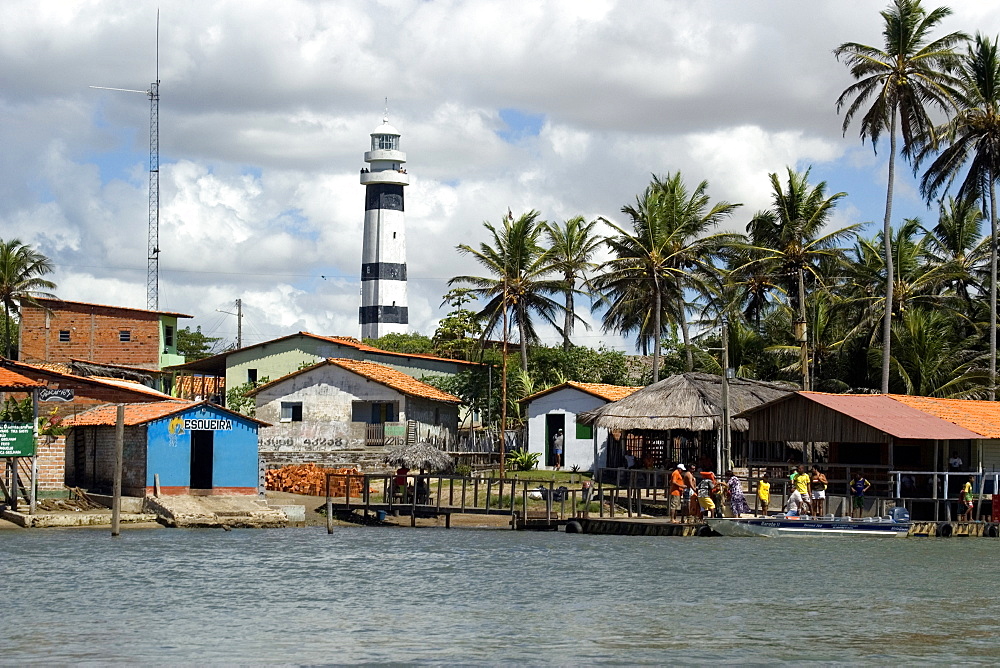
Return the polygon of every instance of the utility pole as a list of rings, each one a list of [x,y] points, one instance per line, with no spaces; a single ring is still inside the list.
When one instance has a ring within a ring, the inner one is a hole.
[[[216,308],[216,312],[218,312],[230,315],[235,315],[237,318],[237,326],[236,349],[242,349],[242,322],[243,318],[242,299],[235,299],[236,312],[235,313]]]
[[[800,266],[798,274],[799,318],[794,324],[794,335],[796,340],[800,345],[800,361],[802,376],[802,389],[806,391],[811,389],[809,366],[808,331],[806,312],[803,270]]]
[[[731,456],[731,429],[730,418],[729,385],[730,370],[729,365],[728,322],[728,317],[724,315],[722,319],[722,359],[723,373],[721,389],[722,415],[722,456],[723,460],[720,472],[721,475],[730,468]]]

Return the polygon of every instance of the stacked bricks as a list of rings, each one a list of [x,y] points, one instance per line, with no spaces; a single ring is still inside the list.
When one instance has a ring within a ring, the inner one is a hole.
[[[277,469],[268,470],[265,475],[265,485],[267,490],[280,491],[315,496],[326,496],[326,474],[358,474],[357,469],[350,469],[346,468],[334,469],[323,468],[313,464],[287,466]],[[345,497],[347,493],[347,481],[350,480],[350,496],[355,497],[360,497],[363,491],[363,479],[359,476],[348,479],[344,477],[334,477],[330,479],[330,495],[334,497]]]
[[[62,490],[65,485],[65,436],[56,437],[40,436],[36,448],[38,475],[38,490]]]

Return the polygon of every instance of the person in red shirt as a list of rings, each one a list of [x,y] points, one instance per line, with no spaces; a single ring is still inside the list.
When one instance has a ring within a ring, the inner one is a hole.
[[[681,509],[683,491],[687,487],[684,477],[687,468],[682,464],[678,464],[676,468],[670,473],[669,494],[669,513],[670,521],[674,523],[678,522],[677,514]]]

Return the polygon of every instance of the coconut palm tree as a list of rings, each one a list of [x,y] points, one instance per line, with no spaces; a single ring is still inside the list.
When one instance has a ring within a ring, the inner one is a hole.
[[[451,279],[448,284],[471,284],[470,293],[488,301],[475,318],[485,321],[484,336],[495,331],[507,313],[520,335],[521,370],[527,371],[528,363],[527,343],[538,341],[533,314],[541,317],[543,321],[558,328],[555,319],[565,308],[549,296],[565,292],[565,282],[553,277],[552,255],[540,245],[540,238],[546,228],[544,221],[539,221],[539,212],[532,210],[516,219],[508,212],[499,228],[486,221],[483,225],[491,235],[490,243],[482,242],[477,250],[464,243],[456,247],[460,254],[470,255],[490,272],[490,277],[458,276]]]
[[[52,272],[53,268],[49,258],[17,239],[4,241],[0,240],[0,296],[4,309],[4,355],[12,359],[14,349],[11,333],[11,317],[17,315],[22,304],[37,306],[36,298],[52,298],[56,296],[46,291],[56,288],[56,284],[42,277]]]
[[[845,62],[856,81],[841,93],[836,103],[838,112],[846,106],[843,125],[844,135],[857,114],[871,101],[860,120],[860,137],[871,141],[874,149],[884,132],[889,138],[888,180],[883,228],[884,239],[891,239],[891,224],[897,133],[902,135],[904,157],[916,156],[925,145],[936,145],[937,135],[931,115],[934,110],[947,112],[954,108],[960,98],[959,79],[951,72],[959,65],[955,47],[968,39],[964,32],[953,32],[932,41],[930,34],[951,11],[945,6],[927,12],[918,0],[894,0],[882,13],[884,45],[883,49],[854,42],[843,43],[833,51],[836,58]],[[882,392],[888,392],[891,337],[891,308],[886,308],[883,325]],[[885,244],[886,279],[884,286],[886,303],[891,304],[893,300],[892,248]]]
[[[896,341],[893,351],[893,367],[899,377],[901,391],[913,395],[952,398],[981,398],[985,393],[990,381],[989,376],[977,363],[981,354],[962,345],[963,341],[953,329],[956,321],[941,310],[919,307],[907,310],[894,324],[894,337]]]
[[[840,243],[854,235],[858,225],[853,225],[823,234],[837,202],[847,195],[843,191],[827,196],[825,181],[812,186],[809,182],[810,169],[798,174],[789,166],[784,184],[776,173],[769,174],[773,204],[771,208],[757,213],[747,226],[748,238],[742,265],[735,266],[729,279],[735,282],[746,282],[762,275],[771,277],[789,297],[789,307],[801,323],[807,322],[806,286],[823,288],[825,284],[823,271],[843,263],[845,250]],[[808,384],[808,366],[801,366],[804,386]]]
[[[973,294],[981,291],[985,283],[986,267],[990,259],[990,241],[981,237],[983,213],[974,199],[946,199],[939,204],[939,216],[937,224],[931,229],[923,228],[926,239],[925,260],[930,268],[946,267],[951,277],[947,282],[948,290],[963,304],[962,308],[968,312],[974,309]]]
[[[940,189],[965,173],[958,191],[958,198],[968,200],[988,196],[990,225],[990,298],[989,365],[993,388],[990,392],[990,400],[995,399],[997,352],[997,226],[996,182],[1000,175],[1000,60],[996,37],[992,41],[978,33],[964,56],[960,72],[962,96],[962,104],[957,114],[939,129],[945,146],[927,169],[921,181],[921,190],[930,201]],[[919,157],[924,158],[933,150],[929,146]]]
[[[691,370],[693,365],[687,321],[686,289],[704,293],[708,292],[698,269],[712,272],[711,263],[722,243],[733,240],[734,234],[705,236],[708,231],[730,215],[741,205],[722,202],[711,204],[707,191],[708,183],[704,180],[691,192],[685,186],[681,172],[661,178],[654,175],[651,183],[633,205],[625,205],[621,211],[628,215],[632,224],[631,232],[611,223],[614,234],[606,240],[613,254],[612,258],[601,265],[601,273],[591,281],[600,295],[594,309],[605,308],[602,323],[605,331],[616,331],[627,334],[635,330],[643,348],[651,337],[653,344],[653,381],[658,382],[664,317],[680,326],[687,355],[687,369]]]
[[[599,221],[595,220],[587,223],[581,215],[566,221],[562,224],[549,224],[545,227],[550,246],[549,251],[551,258],[553,269],[561,275],[567,286],[564,292],[565,298],[565,307],[564,322],[562,330],[564,350],[569,350],[572,344],[571,340],[575,322],[580,318],[575,314],[574,295],[581,292],[589,293],[589,281],[587,273],[598,266],[591,260],[603,242],[603,238],[593,232]],[[577,288],[578,279],[583,279],[583,292]]]

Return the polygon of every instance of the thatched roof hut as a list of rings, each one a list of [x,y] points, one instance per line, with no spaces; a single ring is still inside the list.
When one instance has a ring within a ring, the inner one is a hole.
[[[429,471],[442,471],[449,470],[453,465],[453,458],[447,453],[426,442],[419,442],[396,446],[385,453],[384,461],[391,466],[404,466],[410,469],[425,469]]]
[[[619,431],[664,430],[714,431],[720,428],[722,409],[722,376],[692,372],[672,376],[637,391],[622,399],[577,416],[578,422]],[[729,380],[730,415],[734,415],[782,397],[799,389],[792,385],[737,378]],[[736,431],[747,431],[749,422],[743,418],[732,418],[732,428]]]

